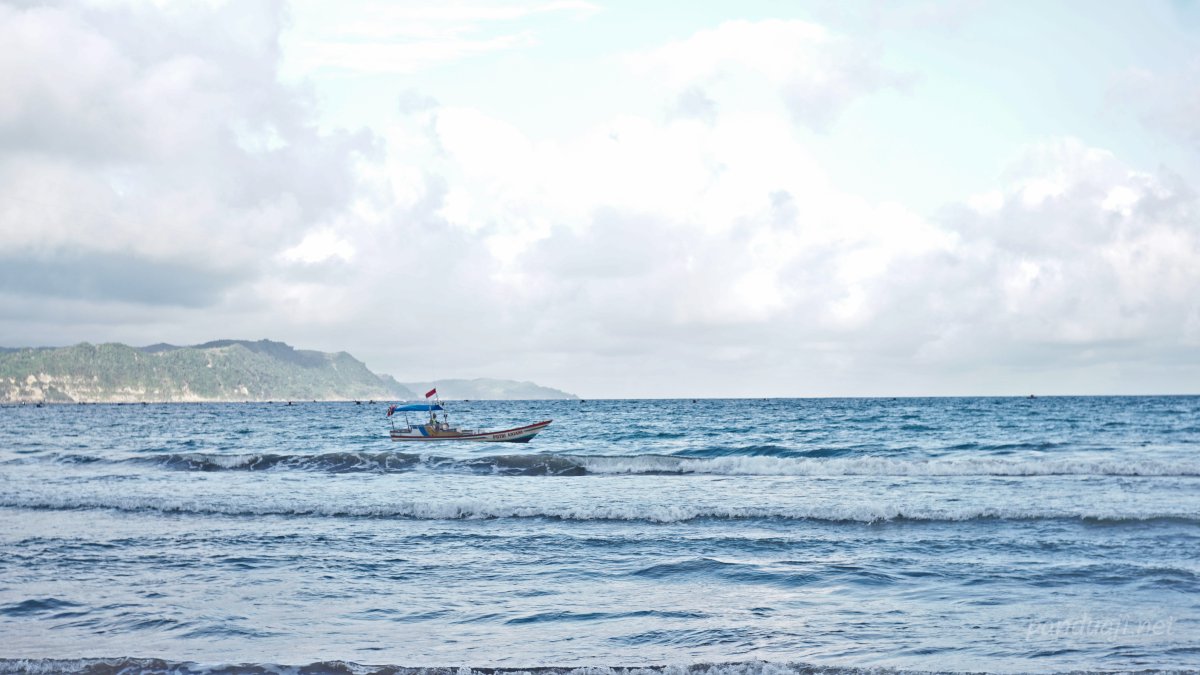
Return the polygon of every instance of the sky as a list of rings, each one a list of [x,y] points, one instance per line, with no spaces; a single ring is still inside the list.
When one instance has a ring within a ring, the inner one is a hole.
[[[109,342],[194,344],[220,338],[281,340],[300,348],[347,352],[404,382],[479,376],[530,380],[590,398],[1200,393],[1200,3],[1190,1],[730,2],[478,1],[0,2],[0,346],[42,346]]]

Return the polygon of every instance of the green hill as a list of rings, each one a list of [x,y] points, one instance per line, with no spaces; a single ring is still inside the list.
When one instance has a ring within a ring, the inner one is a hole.
[[[295,349],[281,342],[221,340],[188,347],[160,344],[140,349],[121,344],[81,345],[59,348],[0,349],[0,402],[31,401],[74,402],[302,400],[408,399],[416,396],[390,378],[382,379],[346,352],[330,353]]]

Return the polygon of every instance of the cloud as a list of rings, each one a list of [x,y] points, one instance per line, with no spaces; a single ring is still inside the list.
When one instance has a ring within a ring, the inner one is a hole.
[[[432,97],[421,93],[413,89],[405,89],[398,97],[398,111],[402,114],[418,113],[430,110],[436,108],[439,104],[437,100]]]
[[[531,46],[535,41],[530,33],[517,33],[479,39],[447,38],[401,42],[372,42],[312,41],[301,44],[303,69],[329,68],[358,73],[413,73],[427,68],[435,64],[493,52]]]
[[[215,270],[184,260],[158,259],[125,253],[112,253],[62,248],[43,255],[0,255],[0,288],[7,293],[37,297],[62,298],[96,301],[115,301],[151,305],[177,305],[187,307],[201,307],[213,304],[224,290],[244,280],[236,270]]]
[[[465,205],[438,226],[461,234],[460,247],[490,272],[481,285],[451,290],[450,299],[486,289],[510,316],[527,318],[513,334],[489,329],[488,342],[516,353],[548,355],[556,368],[565,362],[600,386],[620,387],[632,366],[683,391],[755,393],[750,381],[772,382],[776,392],[790,391],[784,383],[837,378],[821,391],[922,391],[940,393],[1023,390],[1030,368],[1055,373],[1066,391],[1119,386],[1132,373],[1158,372],[1156,382],[1170,382],[1171,368],[1190,367],[1187,355],[1200,339],[1200,301],[1188,290],[1200,287],[1200,240],[1193,224],[1200,209],[1196,194],[1177,176],[1136,171],[1109,152],[1068,138],[1030,145],[1016,158],[998,188],[951,204],[934,220],[891,203],[874,204],[834,187],[795,131],[784,120],[729,114],[712,120],[619,118],[563,142],[540,142],[476,111],[443,108],[431,114],[430,132],[448,172],[439,214],[462,193]],[[471,349],[470,337],[455,336],[461,349]]]
[[[955,201],[933,219],[894,203],[873,203],[835,185],[792,119],[742,101],[781,98],[795,71],[761,55],[708,53],[711,61],[691,64],[664,47],[665,63],[682,68],[664,100],[672,114],[659,118],[620,114],[572,137],[541,139],[479,109],[430,104],[408,114],[389,131],[387,168],[380,177],[393,206],[383,206],[384,246],[353,240],[361,269],[374,269],[399,251],[405,263],[392,266],[391,283],[405,288],[437,287],[436,293],[407,305],[408,314],[444,320],[434,360],[456,362],[460,374],[512,374],[558,381],[565,370],[606,394],[626,393],[630,377],[644,376],[656,388],[643,393],[765,394],[756,382],[771,382],[772,393],[938,392],[1023,391],[1028,367],[1053,371],[1066,390],[1111,387],[1129,372],[1170,371],[1197,336],[1197,304],[1178,290],[1197,286],[1190,256],[1198,249],[1186,226],[1196,199],[1180,179],[1136,171],[1106,151],[1066,139],[1031,145],[1013,162],[995,189]],[[791,27],[810,40],[811,62],[829,62],[846,54],[822,29]],[[397,364],[421,361],[428,348],[393,344],[383,348]],[[371,319],[379,334],[392,334],[402,319]],[[745,74],[749,62],[761,76],[726,78],[720,72]],[[370,295],[363,276],[351,296]],[[366,316],[372,303],[363,300],[353,316]],[[651,57],[647,77],[664,77]]]
[[[1195,59],[1188,63],[1181,64],[1172,72],[1156,72],[1139,68],[1127,69],[1117,74],[1110,85],[1109,96],[1119,104],[1134,109],[1142,124],[1158,133],[1185,143],[1195,149],[1200,149],[1200,87],[1196,87],[1200,79],[1200,59]]]
[[[317,124],[313,91],[281,82],[281,10],[273,3],[225,5],[1,6],[0,103],[0,344],[50,344],[73,340],[189,343],[231,335],[263,335],[318,348],[344,349],[404,379],[491,376],[531,379],[588,395],[763,395],[1024,392],[1030,372],[1049,373],[1064,390],[1103,391],[1151,371],[1166,385],[1191,372],[1200,336],[1198,196],[1182,177],[1138,170],[1108,151],[1065,138],[1030,145],[989,191],[957,196],[935,217],[859,195],[832,177],[811,134],[875,92],[903,86],[905,79],[883,67],[877,49],[817,25],[793,21],[729,22],[627,58],[648,94],[581,130],[542,135],[477,104],[448,105],[410,88],[393,100],[389,125],[355,133]],[[452,6],[425,17],[438,39],[480,38],[473,26],[502,25],[501,35],[519,34],[540,5]]]
[[[331,260],[340,260],[344,262],[350,262],[356,253],[354,247],[330,230],[311,231],[299,244],[282,252],[279,256],[285,261],[313,264]]]
[[[293,51],[294,67],[301,72],[329,69],[351,74],[410,74],[441,64],[479,55],[528,47],[538,43],[535,33],[528,30],[511,30],[511,23],[544,15],[587,17],[600,10],[595,4],[573,0],[561,2],[490,4],[446,2],[426,6],[385,2],[359,2],[339,3],[336,13],[315,12],[321,16],[320,22],[302,23],[298,28]]]
[[[377,151],[370,134],[318,131],[308,91],[279,83],[277,36],[282,24],[281,10],[273,1],[215,5],[72,4],[0,5],[0,76],[7,85],[0,90],[0,255],[9,263],[0,283],[0,294],[84,297],[94,301],[212,306],[227,292],[267,271],[276,253],[301,244],[345,210],[356,192],[355,162]]]
[[[681,92],[682,100],[701,101],[707,98],[706,90],[712,88],[741,88],[747,80],[768,82],[796,123],[819,131],[827,129],[855,100],[882,89],[907,87],[911,78],[883,67],[878,49],[835,33],[822,26],[804,21],[771,19],[760,21],[728,21],[713,29],[700,31],[688,38],[628,57],[633,69],[662,79],[665,85]]]
[[[437,204],[424,210],[425,229],[412,231],[414,245],[456,234],[460,239],[439,259],[449,263],[439,278],[462,278],[453,256],[469,257],[478,282],[446,290],[446,300],[488,325],[486,345],[512,353],[551,355],[575,363],[638,355],[634,362],[668,363],[680,357],[711,359],[735,368],[760,359],[767,348],[794,352],[810,342],[832,340],[870,322],[876,300],[867,291],[899,261],[948,247],[950,236],[898,205],[874,205],[835,189],[787,119],[735,112],[704,123],[685,118],[659,120],[622,116],[561,142],[536,141],[502,121],[473,110],[443,107],[405,124],[412,137],[428,132],[427,149],[389,158],[400,165],[410,157],[436,157],[446,183]],[[466,352],[478,353],[478,336],[448,330],[443,340]],[[589,362],[590,378],[613,366]],[[503,322],[507,316],[516,319],[509,334]],[[396,166],[391,175],[413,175]]]
[[[985,200],[946,211],[943,224],[961,237],[946,264],[925,269],[924,285],[937,281],[924,304],[925,315],[943,328],[941,336],[921,347],[921,356],[936,361],[966,361],[986,359],[1030,365],[1064,358],[1081,362],[1118,356],[1171,365],[1176,353],[1200,345],[1200,301],[1190,289],[1200,287],[1200,236],[1193,224],[1200,207],[1196,193],[1170,174],[1156,175],[1133,170],[1108,153],[1070,138],[1031,146],[1015,168],[1008,186]]]
[[[698,119],[709,124],[715,123],[718,111],[716,103],[698,86],[691,86],[680,92],[671,110],[671,117]]]

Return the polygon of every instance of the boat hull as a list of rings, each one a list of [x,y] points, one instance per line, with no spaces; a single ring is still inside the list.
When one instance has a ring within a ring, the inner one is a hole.
[[[537,423],[510,429],[491,431],[464,431],[455,429],[430,431],[422,424],[408,429],[393,429],[390,434],[391,440],[407,442],[468,441],[485,442],[503,442],[522,443],[529,442],[534,436],[550,424],[553,420],[548,420]]]

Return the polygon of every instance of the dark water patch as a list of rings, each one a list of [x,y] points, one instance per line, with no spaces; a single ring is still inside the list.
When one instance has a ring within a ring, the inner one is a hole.
[[[148,618],[131,623],[126,626],[127,629],[136,631],[143,630],[156,630],[165,629],[172,630],[180,627],[184,624],[175,619],[163,618]]]
[[[336,452],[314,455],[274,454],[221,454],[199,453],[170,454],[157,457],[135,460],[170,469],[186,471],[254,471],[286,469],[335,473],[410,471],[421,462],[421,457],[415,454],[388,452],[372,453]]]
[[[670,577],[715,574],[723,568],[734,567],[736,563],[725,562],[711,558],[701,557],[674,562],[656,564],[631,572],[632,576],[643,577],[653,579],[661,579]]]
[[[860,565],[848,564],[822,565],[823,573],[839,581],[856,585],[874,587],[892,585],[902,577],[892,574]]]
[[[769,444],[742,446],[718,446],[686,449],[675,452],[670,456],[691,458],[750,457],[812,458],[838,457],[851,455],[861,450],[854,448],[835,448],[831,447],[801,448]]]
[[[1115,587],[1132,587],[1193,593],[1200,592],[1200,574],[1191,570],[1164,566],[1117,564],[1089,564],[1085,565],[1059,565],[1043,569],[1030,569],[1014,571],[991,570],[987,576],[991,580],[999,580],[1009,577],[1040,587],[1070,587],[1082,583]]]
[[[493,473],[505,475],[544,476],[576,476],[585,475],[587,471],[576,458],[565,455],[541,454],[531,454],[527,455],[506,455],[486,457],[460,462],[446,460],[440,465],[455,468],[460,466],[477,473]],[[429,460],[430,465],[434,465],[433,460]]]
[[[498,623],[505,619],[505,615],[497,612],[487,612],[489,613],[477,614],[449,622],[453,624],[460,625],[482,623]]]
[[[762,631],[744,628],[660,629],[625,635],[613,639],[615,643],[633,646],[658,645],[678,647],[701,647],[722,646],[726,649],[737,646],[751,646],[760,639],[770,637]]]
[[[640,441],[650,441],[673,440],[691,437],[686,431],[644,430],[633,430],[625,429],[616,431],[610,430],[604,436],[606,440],[611,442],[626,443]]]
[[[192,629],[180,634],[180,638],[191,639],[258,639],[274,637],[281,634],[269,631],[249,629],[230,625],[212,625]]]
[[[503,623],[513,625],[551,622],[574,621],[594,621],[607,618],[615,618],[619,615],[602,612],[593,612],[585,613],[561,611],[559,612],[545,612],[528,615],[507,620]]]
[[[7,464],[19,465],[35,462],[50,462],[62,465],[84,465],[93,464],[106,461],[104,459],[96,456],[73,453],[57,453],[42,454],[35,450],[20,450],[15,451],[22,456],[2,461],[0,465]]]
[[[11,604],[0,606],[0,615],[20,617],[55,612],[68,609],[82,607],[80,604],[59,598],[48,597],[46,598],[33,598]]]
[[[708,577],[741,584],[771,585],[791,588],[805,586],[821,580],[823,575],[816,572],[796,572],[776,567],[767,568],[759,565],[728,562],[705,557],[701,557],[676,562],[653,565],[633,572],[631,576],[662,580],[701,577]]]
[[[689,619],[704,618],[709,615],[698,612],[675,611],[641,610],[628,612],[575,612],[565,611],[536,613],[510,619],[503,623],[513,625],[554,622],[584,622],[638,618],[675,619]]]
[[[385,608],[373,608],[347,614],[348,617],[365,620],[386,621],[401,623],[417,623],[442,619],[453,614],[450,610],[434,610],[413,612],[399,609]]]
[[[249,570],[272,566],[269,562],[261,558],[245,556],[230,556],[217,559],[215,562],[222,565],[241,570]]]
[[[208,472],[233,471],[299,471],[333,473],[400,473],[418,470],[448,471],[481,474],[536,476],[565,476],[584,475],[588,471],[573,457],[548,454],[505,455],[463,459],[398,452],[336,452],[310,455],[276,454],[233,454],[199,453],[170,454],[149,458],[139,458],[133,461],[173,470]]]
[[[71,453],[63,453],[53,455],[53,461],[64,465],[79,464],[83,465],[96,463],[102,461],[100,457]]]
[[[189,622],[165,616],[154,610],[147,611],[149,606],[140,603],[118,602],[89,606],[76,603],[63,602],[56,605],[53,610],[36,612],[36,618],[56,623],[49,624],[55,629],[78,628],[95,629],[104,633],[125,633],[143,631],[171,631],[189,626]]]

